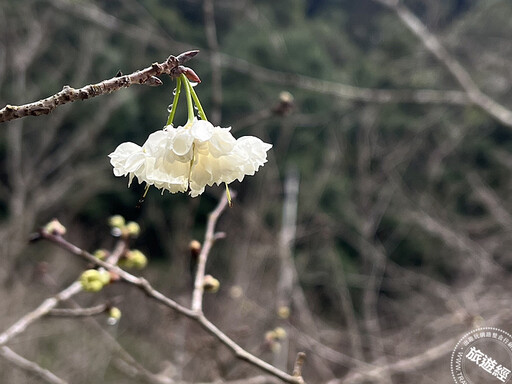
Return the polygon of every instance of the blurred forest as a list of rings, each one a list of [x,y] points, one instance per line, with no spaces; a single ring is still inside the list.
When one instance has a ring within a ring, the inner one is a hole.
[[[0,106],[25,104],[51,95],[68,85],[76,88],[115,76],[118,71],[127,74],[193,48],[201,51],[189,64],[203,80],[195,89],[214,125],[231,126],[234,136],[252,135],[273,144],[268,163],[254,176],[230,185],[238,195],[217,226],[227,237],[215,243],[206,270],[220,281],[220,291],[205,296],[204,313],[214,324],[250,352],[290,373],[297,351],[307,352],[303,378],[310,383],[451,383],[450,353],[463,334],[478,326],[493,326],[512,332],[511,268],[512,186],[512,2],[504,0],[404,0],[396,7],[393,0],[174,0],[45,0],[4,0],[0,2]],[[135,86],[93,99],[61,106],[49,115],[19,119],[0,124],[0,303],[0,332],[75,280],[86,267],[85,262],[46,242],[28,243],[29,235],[54,217],[67,227],[66,239],[91,252],[115,245],[107,220],[114,213],[138,222],[143,230],[135,245],[149,257],[148,267],[139,273],[165,294],[188,306],[192,287],[189,241],[203,239],[207,217],[225,191],[223,187],[208,188],[199,198],[150,190],[141,210],[135,207],[145,187],[114,177],[107,156],[124,140],[142,144],[149,134],[164,126],[175,83],[165,76],[161,87]],[[132,286],[115,283],[98,293],[80,293],[72,300],[85,308],[116,299],[123,315],[118,325],[108,325],[106,316],[82,319],[45,317],[8,343],[8,347],[71,383],[208,382],[272,383],[279,382],[236,358],[217,341],[187,319],[151,301]],[[0,358],[0,383],[38,383],[42,380]],[[154,375],[138,376],[120,352],[119,345]],[[279,326],[287,331],[286,338],[271,343],[264,335]],[[177,122],[184,123],[187,116],[180,112]]]

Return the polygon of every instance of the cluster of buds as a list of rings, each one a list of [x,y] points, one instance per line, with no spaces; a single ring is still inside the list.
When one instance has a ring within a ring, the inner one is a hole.
[[[286,339],[287,335],[287,333],[285,329],[281,327],[277,327],[272,330],[266,332],[265,335],[265,344],[269,347],[272,352],[277,353],[279,352],[281,348],[281,344],[280,342]]]
[[[111,279],[109,271],[103,270],[89,269],[84,271],[80,277],[80,282],[84,290],[90,292],[97,292],[101,290],[104,286],[110,283]]]
[[[133,221],[126,222],[123,216],[119,215],[114,215],[109,218],[109,224],[112,229],[112,234],[115,236],[119,236],[127,238],[137,238],[140,233],[140,225]]]
[[[142,269],[146,267],[147,263],[147,257],[139,250],[128,250],[119,261],[118,264],[121,267],[131,269]]]

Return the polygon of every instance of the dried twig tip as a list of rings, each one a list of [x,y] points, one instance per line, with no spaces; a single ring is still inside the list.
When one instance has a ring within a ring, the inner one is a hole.
[[[293,374],[294,377],[302,377],[302,368],[304,364],[306,356],[307,355],[303,352],[299,352],[297,355],[296,360],[294,365]]]

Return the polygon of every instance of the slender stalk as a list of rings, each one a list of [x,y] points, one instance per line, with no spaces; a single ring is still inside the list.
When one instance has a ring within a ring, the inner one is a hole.
[[[196,93],[195,94],[194,86],[193,88],[189,81],[189,85],[192,97],[198,109],[199,115],[202,120],[208,121],[207,117]]]
[[[170,113],[166,125],[168,125],[172,124],[177,108],[179,98],[181,90],[181,77],[178,77],[177,80],[176,91],[174,95],[174,96]]]
[[[188,117],[187,124],[192,122],[194,118],[194,110],[192,100],[191,92],[191,88],[192,88],[189,82],[189,81],[184,74],[181,74],[180,77],[184,83],[185,87],[187,102]]]

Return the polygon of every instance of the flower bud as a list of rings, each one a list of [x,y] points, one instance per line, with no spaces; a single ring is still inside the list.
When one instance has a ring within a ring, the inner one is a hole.
[[[99,249],[95,251],[93,255],[97,258],[101,260],[104,260],[109,254],[109,252],[107,250],[103,249]]]
[[[120,319],[122,315],[121,311],[120,309],[116,307],[111,307],[109,311],[109,317],[116,320],[116,321]]]
[[[111,280],[111,276],[109,272],[106,270],[100,270],[99,273],[99,279],[103,285],[103,286],[109,284]]]
[[[219,290],[220,284],[220,283],[217,279],[210,275],[205,275],[207,276],[204,276],[203,284],[203,288],[205,292],[211,293],[215,293]]]
[[[274,342],[276,338],[275,331],[273,330],[271,331],[267,331],[265,334],[264,338],[266,343],[270,344]]]
[[[84,290],[90,292],[96,292],[100,291],[103,287],[103,281],[101,275],[99,271],[94,269],[90,269],[85,271],[84,271],[80,277],[80,282]]]
[[[111,216],[108,220],[109,225],[112,227],[119,228],[123,227],[125,224],[125,220],[123,216],[119,215],[113,215],[115,216]]]
[[[286,338],[287,334],[286,330],[284,328],[280,327],[276,327],[273,332],[274,332],[275,340],[283,340]]]
[[[196,240],[192,240],[189,244],[189,248],[192,254],[194,255],[198,255],[200,252],[202,247],[200,242]]]
[[[130,268],[143,269],[147,264],[147,259],[145,255],[139,250],[131,250],[126,253],[125,258],[124,258],[119,261],[119,265],[126,268]]]
[[[280,306],[278,309],[277,313],[279,318],[284,319],[288,319],[290,315],[290,308],[287,306]]]
[[[48,222],[44,228],[45,231],[54,235],[62,236],[66,233],[66,229],[57,219],[53,219],[49,223]]]
[[[139,236],[140,232],[140,228],[139,224],[133,221],[131,221],[126,224],[126,228],[128,235],[135,238]]]

